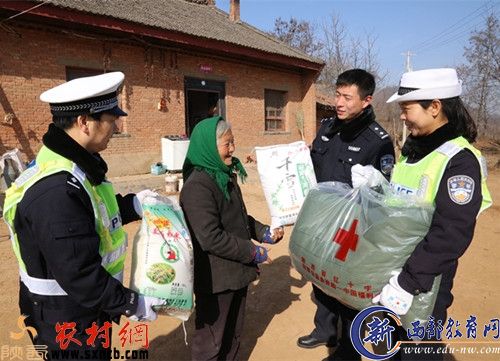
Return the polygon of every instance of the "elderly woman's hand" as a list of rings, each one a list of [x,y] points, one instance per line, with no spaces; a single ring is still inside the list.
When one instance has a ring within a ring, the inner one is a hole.
[[[268,255],[268,249],[264,247],[259,246],[255,246],[254,253],[254,257],[253,261],[255,264],[266,263],[271,263],[272,261]]]

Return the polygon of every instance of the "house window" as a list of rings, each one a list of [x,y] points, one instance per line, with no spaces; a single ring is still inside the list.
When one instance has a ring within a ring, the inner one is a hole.
[[[104,73],[102,69],[78,68],[80,67],[66,67],[66,80],[68,81],[79,78],[91,76],[100,75]],[[117,131],[113,134],[121,134],[125,133],[125,118],[120,118],[116,121]],[[118,96],[118,101],[120,109],[121,107],[121,98],[122,97]]]
[[[285,131],[285,115],[286,97],[287,93],[283,91],[269,90],[265,89],[265,131],[273,132],[278,131]]]

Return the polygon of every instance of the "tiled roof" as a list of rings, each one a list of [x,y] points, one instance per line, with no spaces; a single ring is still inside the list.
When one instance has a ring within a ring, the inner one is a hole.
[[[307,55],[299,50],[289,46],[260,30],[242,21],[234,22],[229,19],[228,14],[213,6],[195,3],[184,0],[50,0],[46,3],[55,6],[92,14],[104,16],[157,28],[225,42],[270,53],[303,60],[322,65],[322,60]]]

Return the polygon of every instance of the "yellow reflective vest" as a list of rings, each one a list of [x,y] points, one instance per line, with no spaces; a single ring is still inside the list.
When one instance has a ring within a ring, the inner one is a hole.
[[[112,277],[122,281],[127,241],[127,236],[123,228],[118,205],[112,184],[105,181],[96,186],[91,184],[84,173],[75,163],[43,146],[36,158],[36,165],[23,172],[6,192],[6,196],[3,213],[4,219],[9,227],[12,245],[19,264],[21,280],[32,293],[51,296],[67,294],[54,279],[41,279],[29,276],[24,261],[20,252],[19,241],[14,226],[14,222],[17,206],[21,201],[29,188],[42,179],[53,174],[65,171],[72,174],[82,185],[91,200],[94,213],[96,231],[100,239],[99,252],[102,258],[101,264]]]
[[[415,163],[407,163],[407,157],[401,156],[394,168],[391,178],[391,186],[399,193],[403,193],[413,195],[427,203],[434,203],[438,188],[447,165],[451,158],[463,149],[468,149],[474,154],[480,164],[481,174],[481,180],[482,202],[480,212],[491,206],[492,199],[486,184],[487,174],[486,162],[480,151],[475,148],[464,138],[461,136],[446,142],[423,158]]]

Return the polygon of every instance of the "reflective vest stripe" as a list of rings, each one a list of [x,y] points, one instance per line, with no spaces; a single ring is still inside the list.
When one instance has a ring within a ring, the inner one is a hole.
[[[116,261],[125,254],[127,246],[128,245],[124,242],[120,247],[113,251],[102,256],[102,263],[101,263],[103,266],[110,265]]]
[[[29,276],[24,270],[20,268],[20,277],[22,282],[24,283],[31,293],[48,296],[66,296],[67,294],[58,283],[55,279],[42,279]]]
[[[64,290],[58,283],[55,279],[42,279],[29,276],[24,270],[20,269],[20,276],[21,280],[25,285],[31,293],[40,295],[49,296],[67,296],[67,294]],[[122,271],[112,276],[116,279],[122,283],[123,277],[123,271]]]
[[[481,176],[481,182],[482,202],[479,214],[492,204],[491,196],[486,184],[487,172],[485,165],[485,161],[479,150],[475,149],[464,137],[458,137],[443,144],[434,151],[415,163],[407,163],[407,157],[401,156],[397,164],[395,165],[391,179],[391,183],[394,189],[398,192],[416,196],[427,203],[434,203],[437,191],[442,178],[450,159],[457,154],[463,149],[467,149],[471,151],[477,159],[480,166]]]

